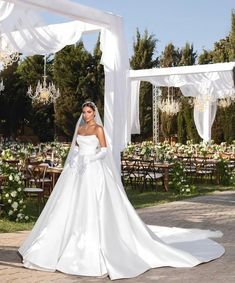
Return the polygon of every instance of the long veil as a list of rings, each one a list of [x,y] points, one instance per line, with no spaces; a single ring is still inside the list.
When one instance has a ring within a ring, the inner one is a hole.
[[[107,152],[104,162],[106,162],[108,166],[111,170],[116,182],[122,190],[123,191],[125,192],[125,190],[122,183],[121,178],[119,171],[116,167],[113,157],[112,151],[109,149],[111,148],[108,143],[108,141],[106,138],[107,146]],[[70,160],[73,155],[74,149],[76,145],[76,140],[79,127],[83,125],[85,122],[83,118],[83,115],[82,112],[76,124],[74,132],[73,137],[68,155],[65,162],[64,168],[68,166]],[[94,118],[97,124],[103,127],[103,123],[101,118],[97,107],[95,105],[95,116]],[[105,133],[105,129],[104,127],[104,131]]]

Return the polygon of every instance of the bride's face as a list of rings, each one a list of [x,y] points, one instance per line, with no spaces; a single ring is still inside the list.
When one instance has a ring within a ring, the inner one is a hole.
[[[87,122],[88,122],[94,119],[95,113],[95,112],[91,107],[87,106],[83,107],[83,119]]]

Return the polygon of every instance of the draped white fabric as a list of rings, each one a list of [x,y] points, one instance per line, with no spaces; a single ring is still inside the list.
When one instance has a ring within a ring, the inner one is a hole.
[[[131,130],[132,134],[140,134],[140,130],[139,113],[139,95],[140,81],[131,81],[131,91],[132,89],[131,98],[131,104],[133,108],[134,106],[134,111],[130,111],[131,115]]]
[[[118,167],[120,166],[120,151],[123,150],[130,138],[130,119],[128,119],[130,104],[130,97],[127,92],[127,87],[126,72],[129,68],[128,54],[126,42],[124,39],[122,18],[107,12],[100,11],[68,0],[60,0],[55,2],[51,0],[29,0],[25,1],[15,0],[9,1],[0,1],[1,13],[0,12],[1,26],[5,33],[4,36],[5,48],[9,48],[9,46],[13,49],[29,55],[51,53],[58,51],[66,45],[75,43],[80,37],[83,32],[89,32],[93,30],[101,30],[101,35],[100,39],[101,43],[102,57],[101,61],[105,69],[105,110],[104,125],[107,137],[115,158],[115,162]],[[53,25],[43,26],[36,14],[43,9],[76,20],[75,22]],[[13,13],[16,14],[12,18]],[[14,9],[12,4],[14,2]]]
[[[211,139],[211,130],[216,114],[217,106],[216,102],[214,102],[204,101],[204,111],[199,111],[195,106],[194,109],[194,119],[195,123],[198,133],[202,139],[206,142],[210,141]]]
[[[0,22],[7,18],[9,16],[13,9],[14,5],[12,3],[4,2],[6,1],[1,1],[0,4]]]
[[[29,56],[36,54],[43,54],[54,53],[62,49],[67,45],[74,44],[78,41],[84,31],[91,30],[96,30],[100,28],[90,24],[85,24],[79,21],[67,22],[69,23],[51,25],[28,29],[23,29],[19,31],[15,31],[10,33],[4,33],[2,36],[4,46],[8,46],[12,45],[16,51],[21,52],[25,55]]]
[[[209,141],[211,138],[211,128],[217,111],[216,103],[217,99],[233,95],[235,93],[233,75],[233,70],[235,66],[235,62],[223,63],[205,65],[200,65],[166,68],[160,68],[141,70],[132,70],[128,73],[132,83],[131,96],[139,98],[139,90],[134,82],[146,81],[151,82],[154,86],[179,87],[183,95],[186,96],[195,97],[200,96],[202,103],[206,106],[203,112],[194,107],[194,119],[198,133],[204,141]],[[140,130],[136,128],[137,123],[133,121],[139,120],[139,114],[136,110],[138,106],[137,100],[135,100],[135,104],[132,104],[131,112],[132,122],[132,133],[136,133]]]

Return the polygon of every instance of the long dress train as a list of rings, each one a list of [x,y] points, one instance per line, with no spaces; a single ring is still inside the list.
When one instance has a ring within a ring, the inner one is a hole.
[[[69,274],[89,276],[102,276],[106,274],[112,279],[127,278],[135,277],[151,268],[166,266],[177,267],[191,267],[220,257],[224,252],[224,248],[208,237],[221,237],[222,233],[218,231],[162,227],[158,226],[148,226],[142,221],[130,203],[112,167],[104,160],[98,160],[89,164],[84,172],[75,169],[71,169],[69,165],[66,165],[52,193],[34,227],[29,235],[19,249],[25,267],[40,270],[53,271],[57,270]],[[78,135],[77,139],[80,149],[80,155],[95,154],[99,141],[95,135],[87,136]]]

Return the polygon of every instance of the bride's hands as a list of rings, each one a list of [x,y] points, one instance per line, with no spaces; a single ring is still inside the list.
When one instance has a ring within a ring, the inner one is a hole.
[[[78,168],[79,174],[83,174],[86,170],[90,163],[95,162],[95,161],[104,159],[107,153],[107,148],[105,147],[101,147],[99,152],[93,155],[90,155],[80,156],[78,163]]]
[[[79,147],[75,146],[74,149],[74,150],[69,161],[70,168],[76,168],[78,166],[79,160]]]

